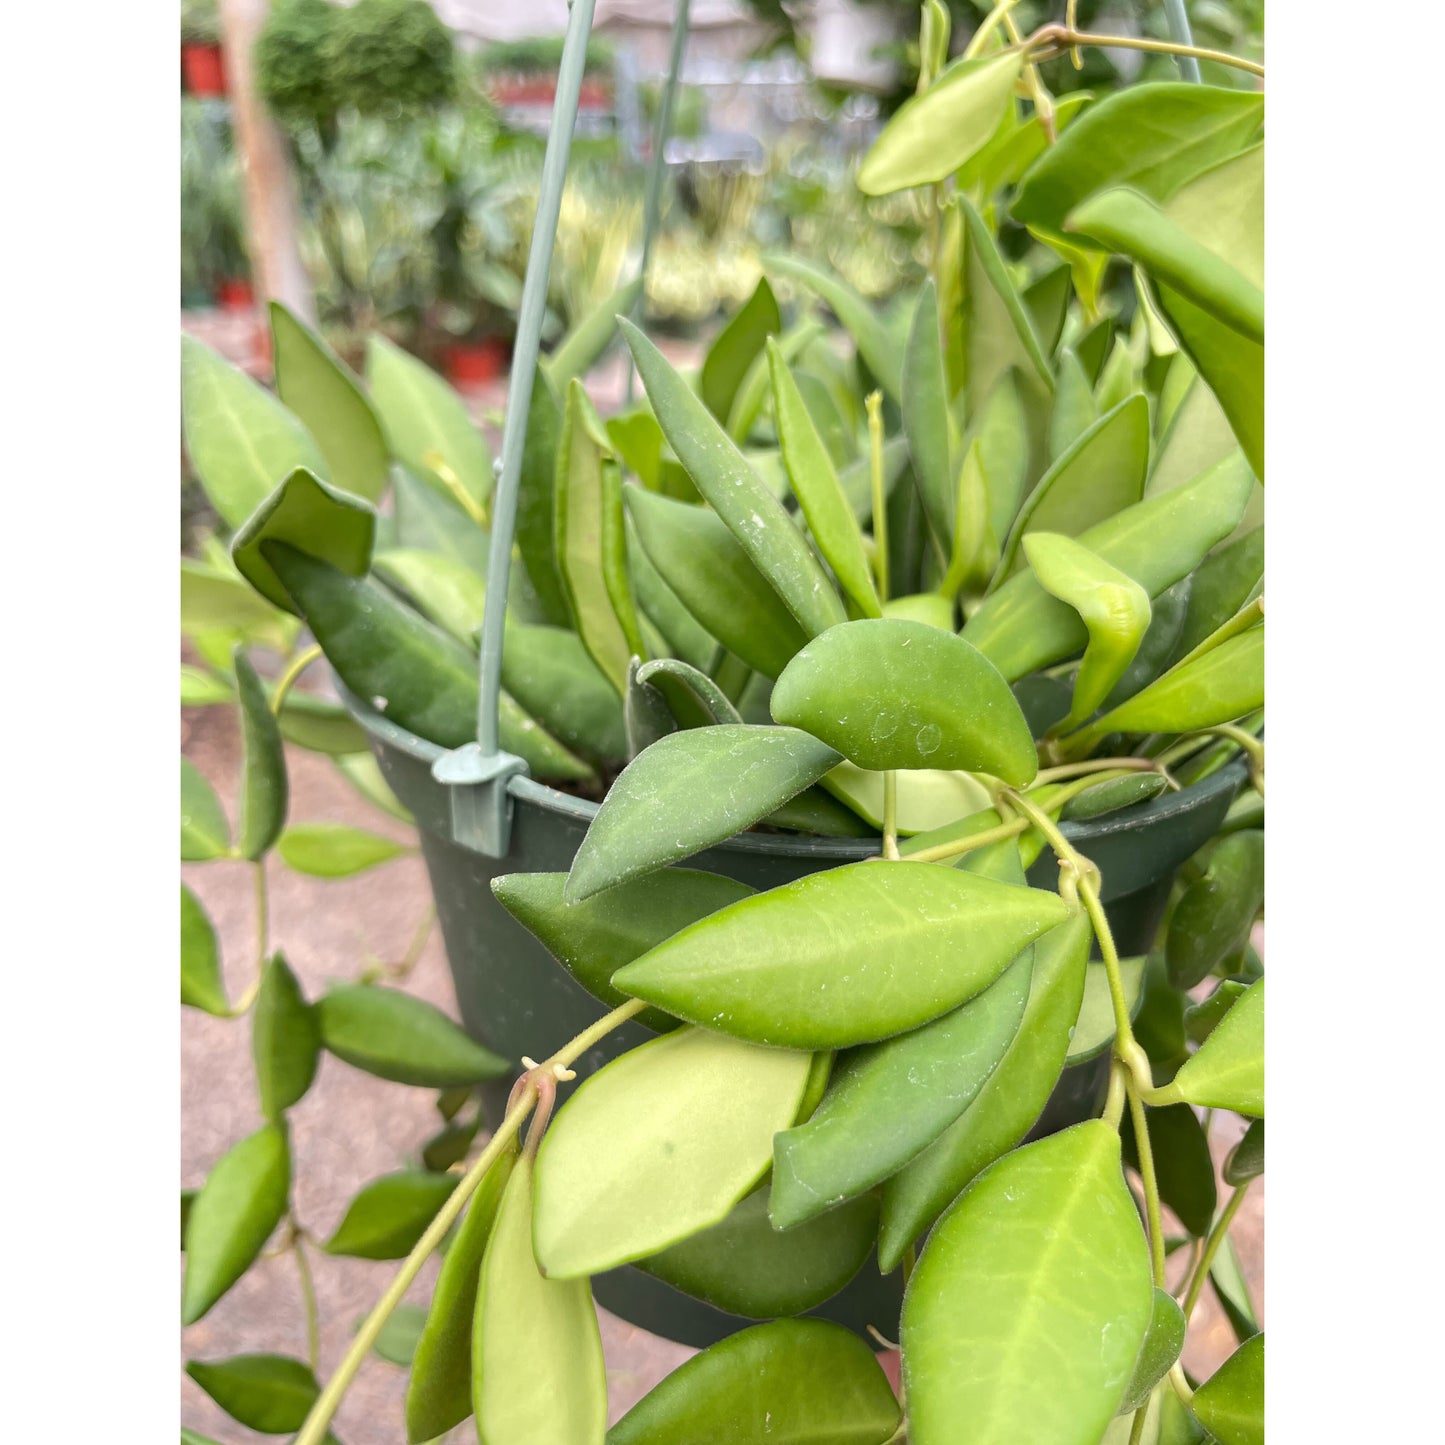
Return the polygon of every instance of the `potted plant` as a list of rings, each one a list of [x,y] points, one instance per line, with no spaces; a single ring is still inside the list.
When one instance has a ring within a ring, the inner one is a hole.
[[[1054,108],[1036,63],[1096,37],[1057,26],[1011,41],[982,36],[948,69],[933,7],[922,94],[893,118],[859,174],[865,192],[940,185],[931,273],[897,328],[826,272],[779,257],[770,273],[827,303],[854,339],[859,388],[817,354],[818,318],[785,322],[767,280],[721,333],[691,384],[630,324],[624,328],[648,401],[604,423],[576,380],[581,345],[514,374],[501,488],[436,380],[379,347],[370,360],[371,396],[284,310],[274,316],[281,412],[267,402],[268,459],[236,489],[233,564],[288,629],[305,620],[391,787],[417,820],[468,1030],[513,1066],[492,1087],[492,1137],[438,1206],[297,1437],[312,1445],[424,1259],[460,1220],[411,1365],[409,1437],[433,1439],[476,1410],[480,1439],[603,1441],[606,1389],[591,1300],[710,1346],[616,1425],[610,1440],[767,1439],[795,1428],[858,1442],[1051,1441],[1257,1439],[1262,1434],[1262,1339],[1242,1316],[1240,1351],[1197,1391],[1177,1361],[1188,1321],[1263,1156],[1263,977],[1248,938],[1263,899],[1261,444],[1260,95],[1166,82]],[[399,512],[451,507],[430,557],[374,545],[390,465]],[[1225,1168],[1233,1193],[1220,1208],[1198,1109],[1231,1110],[1254,1121]],[[510,546],[492,545],[486,580],[443,548],[514,524],[527,585],[507,590]],[[865,1343],[864,1325],[901,1340],[906,1418]],[[1126,327],[1104,308],[1103,272],[1117,256],[1133,264],[1135,315]],[[191,450],[207,488],[235,481],[235,451],[210,450],[199,404]],[[211,1280],[236,1231],[188,1232],[188,1270]],[[1187,1278],[1167,1289],[1165,1206],[1185,1231]],[[998,248],[1003,226],[1026,226],[1039,243],[1023,275]]]
[[[184,88],[196,97],[219,97],[227,94],[219,20],[215,0],[181,0],[181,59]]]

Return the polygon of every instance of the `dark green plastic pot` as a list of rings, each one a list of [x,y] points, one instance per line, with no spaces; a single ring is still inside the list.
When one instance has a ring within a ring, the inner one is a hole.
[[[432,776],[432,766],[446,751],[402,729],[340,689],[348,708],[367,732],[384,778],[416,819],[464,1024],[476,1038],[504,1056],[544,1058],[597,1020],[605,1010],[494,898],[490,881],[504,873],[568,870],[598,805],[525,778],[512,779],[514,815],[508,856],[494,860],[453,841],[449,789]],[[1242,768],[1230,767],[1185,790],[1096,821],[1064,825],[1065,834],[1101,868],[1105,906],[1121,954],[1147,952],[1163,915],[1173,874],[1219,827],[1241,780]],[[760,889],[772,888],[818,870],[875,855],[877,840],[809,838],[746,833],[686,860],[688,865],[721,873]],[[744,1327],[747,1321],[714,1309],[629,1266],[595,1278],[594,1293],[603,1306],[642,1329],[702,1348]],[[881,1277],[871,1260],[845,1289],[812,1312],[865,1334],[868,1324],[895,1340],[902,1297],[901,1274]],[[1065,1071],[1033,1134],[1052,1133],[1095,1112],[1107,1077],[1106,1055]],[[654,1035],[630,1021],[581,1057],[574,1066],[583,1077]],[[1058,875],[1052,855],[1046,852],[1028,872],[1031,884],[1052,888]],[[499,1120],[511,1082],[488,1085],[485,1100],[491,1121]]]

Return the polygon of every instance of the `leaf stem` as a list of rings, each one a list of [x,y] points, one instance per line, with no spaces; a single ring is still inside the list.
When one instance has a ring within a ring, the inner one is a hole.
[[[962,54],[962,59],[967,60],[975,58],[982,53],[993,31],[1008,12],[1017,4],[1019,0],[999,0],[981,23],[970,39]]]
[[[1006,10],[1000,18],[1014,47],[1023,44],[1026,80],[1043,131],[1049,144],[1053,144],[1057,138],[1054,110],[1050,96],[1043,84],[1030,52],[1036,37],[1025,42],[1011,13]]]
[[[1052,24],[1040,28],[1023,44],[1026,53],[1032,57],[1035,50],[1043,49],[1049,53],[1033,58],[1047,60],[1079,46],[1134,49],[1151,53],[1191,57],[1241,69],[1261,78],[1265,75],[1264,66],[1223,51],[1146,38],[1093,33],[1078,30],[1068,25]]]
[[[882,857],[895,861],[899,859],[897,815],[897,776],[895,770],[885,770],[883,778],[883,826]]]
[[[305,1315],[308,1357],[309,1363],[314,1375],[320,1369],[319,1321],[317,1301],[312,1274],[305,1250],[305,1234],[293,1214],[291,1218],[292,1230],[291,1248],[295,1258]]]
[[[258,994],[269,951],[269,897],[263,858],[252,863],[257,919],[257,952],[253,978],[230,1012],[230,1017],[240,1017],[247,1013],[253,1004]]]
[[[279,716],[289,694],[300,675],[323,654],[320,645],[313,645],[304,649],[293,658],[277,682],[270,700],[270,709],[273,716]]]
[[[1126,1083],[1140,1173],[1144,1188],[1154,1286],[1162,1289],[1165,1285],[1166,1256],[1160,1198],[1145,1107],[1131,1077]]]
[[[910,862],[936,862],[962,855],[974,850],[1021,834],[1031,825],[1027,818],[1015,818],[989,829],[957,840],[912,852],[907,856]]]
[[[1197,1264],[1181,1306],[1187,1324],[1202,1292],[1204,1282],[1208,1277],[1214,1260],[1244,1199],[1252,1180],[1246,1180],[1235,1189],[1211,1230]]]
[[[1035,788],[1044,783],[1050,783],[1098,772],[1113,770],[1146,772],[1160,770],[1159,763],[1154,758],[1127,757],[1105,758],[1065,764],[1040,770],[1030,787]]]
[[[1124,1108],[1127,1101],[1127,1071],[1117,1059],[1112,1059],[1111,1063],[1107,1094],[1102,1119],[1117,1131],[1121,1127]]]
[[[882,396],[881,391],[874,390],[865,400],[870,444],[871,501],[872,505],[872,528],[874,543],[874,572],[880,603],[886,603],[889,598],[888,536],[884,482],[883,449]]]
[[[1132,1419],[1128,1445],[1141,1445],[1144,1431],[1147,1423],[1148,1403],[1147,1398],[1145,1404],[1139,1407],[1135,1412]]]

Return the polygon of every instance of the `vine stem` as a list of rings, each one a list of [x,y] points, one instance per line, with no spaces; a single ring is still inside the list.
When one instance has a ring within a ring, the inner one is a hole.
[[[1148,758],[1127,757],[1097,759],[1060,765],[1041,770],[1036,776],[1031,788],[1043,784],[1110,770],[1147,772],[1160,770],[1157,760]]]
[[[286,700],[295,683],[303,672],[323,654],[320,645],[313,645],[304,649],[293,658],[278,680],[270,702],[270,709],[273,716],[279,716]]]
[[[313,1374],[320,1370],[319,1315],[313,1277],[305,1251],[305,1234],[293,1213],[291,1217],[292,1231],[292,1250],[296,1263],[305,1314],[308,1358]]]
[[[1025,42],[1011,13],[1006,9],[1000,18],[1014,46],[1023,45],[1027,84],[1043,131],[1048,142],[1051,146],[1057,138],[1054,109],[1051,98],[1039,75],[1030,52],[1036,36]]]
[[[1265,76],[1264,66],[1223,51],[1140,37],[1118,36],[1081,31],[1066,25],[1052,24],[1042,27],[1022,43],[1025,53],[1032,58],[1051,59],[1057,55],[1084,45],[1102,48],[1122,48],[1209,61],[1244,70],[1260,78]],[[1049,53],[1041,57],[1032,57],[1036,49],[1046,49]]]
[[[885,770],[883,781],[883,829],[882,852],[884,858],[895,861],[899,859],[897,812],[897,776],[895,770]]]
[[[451,1228],[497,1158],[512,1141],[544,1091],[555,1088],[556,1079],[566,1076],[570,1064],[606,1035],[643,1010],[643,1000],[630,1000],[592,1025],[520,1079],[502,1123],[475,1162],[467,1170],[358,1331],[341,1362],[314,1403],[293,1445],[321,1445],[339,1405],[386,1323],[425,1263]]]
[[[1202,1292],[1204,1281],[1208,1278],[1213,1262],[1246,1195],[1252,1180],[1247,1180],[1235,1188],[1228,1202],[1213,1226],[1197,1264],[1181,1306],[1187,1324]]]
[[[252,863],[257,919],[257,951],[254,975],[250,984],[231,1010],[230,1017],[240,1017],[249,1011],[258,994],[269,950],[269,896],[263,859]]]
[[[962,59],[966,60],[975,58],[981,54],[993,31],[1007,13],[1013,9],[1019,0],[999,0],[982,22],[969,41],[963,52]]]
[[[1164,1288],[1166,1281],[1165,1272],[1166,1260],[1160,1199],[1147,1121],[1145,1106],[1130,1078],[1126,1083],[1141,1178],[1144,1186],[1153,1279],[1156,1288]]]
[[[1133,1415],[1132,1419],[1128,1445],[1141,1445],[1144,1431],[1147,1423],[1148,1402],[1146,1398],[1145,1404],[1138,1408]]]
[[[889,596],[888,542],[886,511],[886,499],[884,494],[882,394],[875,389],[865,400],[870,444],[870,457],[872,524],[874,540],[874,571],[880,602],[887,603]]]

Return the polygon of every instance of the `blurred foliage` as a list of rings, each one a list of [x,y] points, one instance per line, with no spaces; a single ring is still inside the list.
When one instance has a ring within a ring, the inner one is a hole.
[[[509,41],[493,41],[480,46],[476,54],[475,65],[478,74],[485,77],[502,74],[539,73],[554,77],[560,65],[563,45],[561,36],[538,36]],[[594,74],[610,72],[613,64],[613,48],[606,40],[594,35],[588,41],[583,73]]]
[[[219,18],[216,0],[180,0],[181,44],[212,45],[219,44],[221,39]]]
[[[278,0],[266,25],[257,39],[253,55],[258,92],[279,122],[290,125],[329,123],[336,113],[329,69],[325,61],[326,42],[338,16],[337,7],[325,0]]]
[[[337,104],[367,114],[424,112],[450,98],[456,87],[456,51],[451,33],[425,0],[361,0],[345,10],[327,37],[325,55]]]
[[[224,108],[206,100],[183,95],[181,102],[181,285],[183,297],[193,304],[207,304],[222,281],[244,278],[250,273],[245,238],[241,173]]]

